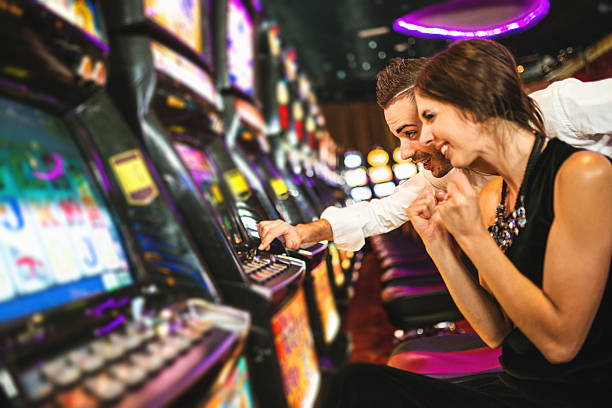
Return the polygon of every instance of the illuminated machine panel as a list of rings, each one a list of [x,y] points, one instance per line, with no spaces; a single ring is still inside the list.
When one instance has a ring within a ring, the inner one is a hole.
[[[183,84],[216,106],[220,106],[220,97],[216,90],[212,79],[206,72],[190,61],[157,42],[151,41],[150,44],[152,52],[154,65],[156,69],[170,76]]]
[[[195,183],[200,189],[204,195],[214,206],[217,211],[217,219],[229,241],[238,243],[242,242],[240,236],[240,232],[236,231],[234,225],[231,220],[232,216],[227,209],[217,176],[213,168],[213,165],[202,151],[182,143],[174,143],[173,146],[186,166],[190,171]]]
[[[314,349],[314,342],[310,331],[305,299],[303,289],[299,289],[298,293],[273,317],[271,323],[276,349],[282,372],[285,391],[289,407],[307,407],[312,405],[316,396],[320,381],[320,374]]]
[[[350,194],[353,200],[358,201],[363,201],[368,200],[373,197],[372,196],[372,190],[367,186],[361,186],[359,187],[355,187],[350,190]]]
[[[329,280],[326,261],[322,261],[311,273],[313,277],[316,300],[323,328],[325,342],[329,344],[334,338],[340,327],[340,318],[335,303]]]
[[[197,52],[202,52],[202,33],[201,10],[201,2],[196,0],[166,1],[168,0],[144,0],[143,6],[145,15],[166,29],[184,42]]]
[[[381,183],[386,182],[392,180],[393,176],[392,170],[389,166],[384,165],[380,166],[372,167],[368,169],[368,174],[369,178],[372,183]]]
[[[367,173],[365,168],[361,167],[356,169],[348,170],[344,173],[344,177],[347,184],[350,187],[362,186],[368,183]]]
[[[416,175],[418,171],[417,166],[413,163],[398,163],[393,166],[393,170],[395,177],[399,180],[408,179]]]
[[[254,34],[253,23],[246,7],[240,0],[228,0],[227,19],[227,55],[228,73],[231,84],[243,92],[250,95],[254,94]]]
[[[255,406],[252,396],[246,362],[243,356],[238,361],[237,365],[222,385],[206,403],[205,408],[217,408],[221,407],[234,408],[251,408]]]
[[[330,242],[328,245],[328,249],[332,259],[334,282],[336,286],[340,286],[344,285],[345,281],[345,277],[342,264],[343,259],[341,257],[345,255],[345,251],[340,252],[334,243]]]
[[[119,235],[103,200],[85,167],[65,125],[58,119],[37,109],[0,98],[0,322],[52,308],[83,298],[110,291],[132,284],[132,280]]]
[[[74,25],[80,28],[99,40],[103,39],[99,16],[93,0],[38,0],[40,3]]]
[[[374,194],[377,197],[383,197],[388,196],[392,194],[396,186],[394,182],[390,181],[388,182],[381,183],[373,186]]]

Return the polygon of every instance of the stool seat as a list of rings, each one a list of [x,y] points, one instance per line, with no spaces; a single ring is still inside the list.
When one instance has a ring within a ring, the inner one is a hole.
[[[435,336],[410,339],[399,345],[392,353],[387,364],[392,367],[441,379],[454,379],[462,377],[495,373],[502,371],[499,359],[501,352],[501,348],[491,349],[474,332],[465,334],[446,334]]]
[[[443,321],[455,321],[463,318],[451,297],[441,277],[438,275],[416,280],[405,285],[389,285],[381,291],[382,302],[390,323],[396,328],[404,330],[410,330],[432,326]]]
[[[415,279],[437,276],[439,276],[438,270],[434,267],[397,267],[386,270],[381,276],[381,284],[384,286],[395,283],[398,281],[402,281],[397,284],[402,285],[404,281],[408,281],[407,283]]]

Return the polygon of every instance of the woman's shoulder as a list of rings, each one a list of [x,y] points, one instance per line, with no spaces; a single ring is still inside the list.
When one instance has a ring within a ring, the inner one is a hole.
[[[487,227],[493,224],[495,220],[495,211],[499,203],[501,196],[501,192],[503,180],[499,175],[487,183],[481,190],[479,194],[479,202],[483,219],[483,221]]]
[[[568,179],[577,182],[590,182],[603,181],[612,182],[612,161],[606,156],[600,153],[587,150],[578,150],[570,155],[563,163],[559,170],[558,178]]]
[[[599,153],[586,150],[579,150],[568,157],[561,166],[555,178],[555,196],[565,201],[569,199],[574,200],[569,196],[579,197],[581,201],[596,200],[602,198],[612,190],[612,163],[610,159]]]

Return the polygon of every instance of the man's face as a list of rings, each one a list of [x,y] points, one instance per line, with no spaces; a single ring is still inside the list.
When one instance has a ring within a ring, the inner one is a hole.
[[[416,104],[407,97],[405,98],[400,98],[384,109],[384,114],[386,122],[393,135],[400,140],[400,151],[402,159],[406,160],[410,158],[417,163],[422,163],[424,168],[431,171],[435,177],[441,177],[447,174],[452,168],[450,162],[437,150],[433,146],[433,144],[425,145],[420,144],[419,139],[421,128],[421,122],[418,115]]]

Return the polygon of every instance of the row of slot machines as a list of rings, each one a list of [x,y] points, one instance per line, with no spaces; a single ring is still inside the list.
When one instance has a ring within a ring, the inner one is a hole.
[[[382,198],[391,195],[397,186],[424,170],[421,165],[401,158],[399,147],[394,150],[392,154],[393,161],[390,165],[389,154],[383,148],[377,147],[368,152],[365,163],[362,153],[355,151],[349,151],[344,154],[342,176],[349,189],[349,196],[356,202],[369,200],[373,198]]]
[[[275,24],[264,21],[260,3],[243,0],[188,1],[134,0],[5,0],[0,3],[0,37],[4,45],[0,61],[0,398],[4,406],[92,406],[309,407],[315,401],[325,372],[345,363],[351,347],[341,328],[340,310],[350,296],[353,254],[338,251],[332,243],[320,242],[291,252],[277,239],[270,252],[258,251],[257,222],[266,219],[283,219],[294,224],[314,220],[325,206],[346,204],[346,187],[334,169],[333,145],[306,80],[288,73],[296,59],[294,50],[278,52],[280,32]]]

